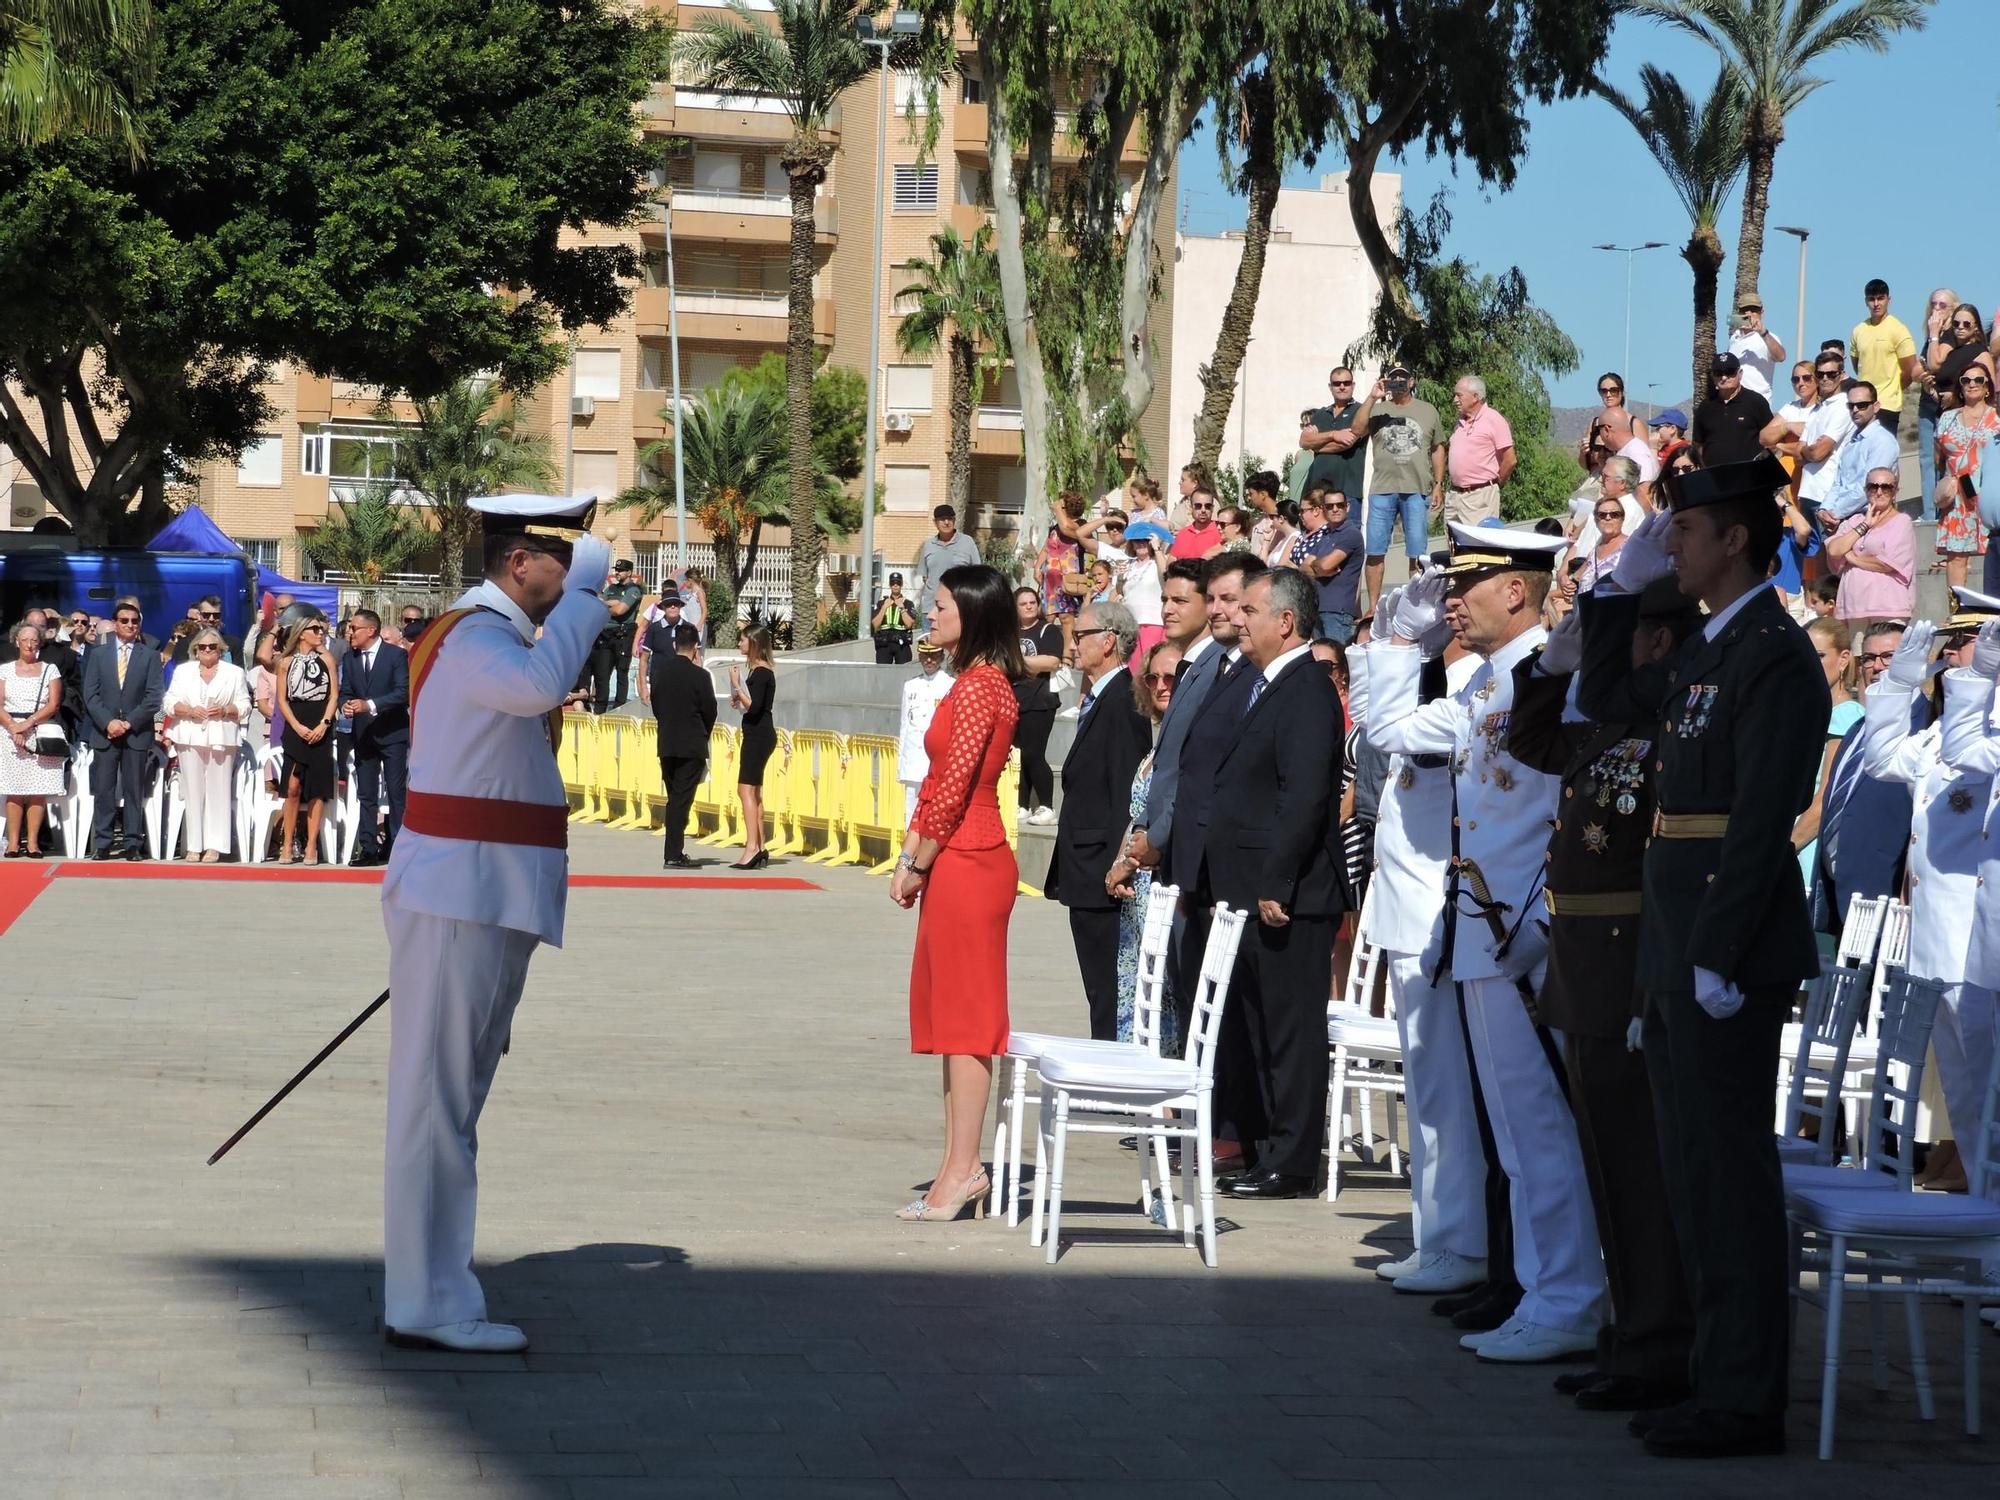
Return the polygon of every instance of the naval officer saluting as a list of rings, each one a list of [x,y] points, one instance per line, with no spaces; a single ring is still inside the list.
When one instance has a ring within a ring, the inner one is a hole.
[[[475,1131],[538,943],[561,944],[567,885],[567,797],[554,752],[561,706],[608,617],[597,593],[608,573],[610,546],[587,533],[595,498],[500,495],[471,501],[483,515],[485,579],[426,630],[411,654],[409,779],[403,830],[393,844],[382,892],[392,991],[385,1187],[384,1324],[390,1342],[503,1354],[527,1347],[520,1328],[488,1321],[484,1295],[472,1267],[477,1192]]]

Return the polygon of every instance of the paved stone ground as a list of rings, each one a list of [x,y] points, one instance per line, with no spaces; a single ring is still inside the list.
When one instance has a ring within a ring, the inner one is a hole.
[[[1956,1335],[1935,1320],[1939,1421],[1916,1422],[1898,1335],[1888,1396],[1873,1396],[1859,1342],[1843,1390],[1840,1466],[1810,1458],[1820,1321],[1803,1315],[1790,1458],[1688,1469],[1646,1460],[1616,1418],[1581,1415],[1548,1393],[1549,1372],[1479,1367],[1415,1299],[1391,1295],[1366,1267],[1407,1250],[1406,1195],[1365,1171],[1335,1210],[1321,1201],[1238,1208],[1216,1272],[1142,1228],[1129,1208],[1132,1159],[1104,1140],[1075,1153],[1079,1239],[1053,1269],[1000,1225],[902,1226],[889,1216],[928,1176],[938,1135],[935,1067],[906,1055],[904,975],[913,924],[874,879],[789,865],[824,882],[823,892],[578,891],[567,950],[541,954],[486,1121],[480,1263],[495,1312],[527,1326],[535,1352],[497,1361],[388,1351],[379,1340],[380,1151],[386,1028],[379,1019],[219,1167],[206,1153],[383,983],[386,955],[370,886],[58,880],[0,941],[0,1494],[16,1497],[375,1500],[379,1497],[1035,1497],[1538,1496],[1994,1493],[1994,1452],[1960,1432]],[[1021,1021],[1063,1028],[1081,1019],[1060,913],[1034,902],[1015,917],[1013,983]],[[578,836],[581,870],[655,869],[655,842],[594,829]],[[1986,1344],[1988,1419],[2000,1423],[1999,1345]]]

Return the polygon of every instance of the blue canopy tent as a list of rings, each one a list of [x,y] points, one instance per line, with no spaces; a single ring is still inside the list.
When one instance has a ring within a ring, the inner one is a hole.
[[[171,553],[245,552],[206,513],[196,507],[189,507],[166,525],[147,544],[149,551]],[[297,601],[317,607],[331,619],[338,614],[337,590],[332,585],[303,583],[289,579],[259,563],[256,568],[258,594],[291,594]]]

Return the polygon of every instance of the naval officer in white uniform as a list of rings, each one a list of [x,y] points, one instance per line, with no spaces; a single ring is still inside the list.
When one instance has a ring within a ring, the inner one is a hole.
[[[593,498],[505,495],[473,500],[484,521],[484,579],[427,629],[411,656],[411,729],[406,818],[389,860],[381,898],[390,947],[391,1021],[385,1185],[384,1329],[392,1343],[504,1354],[527,1347],[519,1328],[488,1321],[484,1293],[472,1269],[477,1191],[476,1129],[537,944],[561,945],[567,888],[567,800],[553,745],[559,710],[609,615],[597,594],[609,571],[610,545],[588,534]]]
[[[2000,617],[2000,599],[1954,588],[1955,609],[1941,627],[1915,621],[1906,632],[1885,675],[1867,692],[1863,773],[1913,787],[1914,809],[1908,867],[1910,918],[1908,969],[1913,976],[1940,981],[1945,988],[1932,1039],[1939,1079],[1955,1132],[1969,1139],[1982,1115],[1986,1083],[1995,1053],[1996,1008],[1994,990],[1968,980],[1968,947],[1979,916],[1979,865],[1985,840],[1982,822],[1993,793],[1993,768],[1974,755],[1958,768],[1944,763],[1944,723],[1953,713],[1965,720],[1991,699],[1992,685],[1966,669],[1972,667],[1979,628]],[[1929,650],[1934,636],[1941,639],[1945,715],[1922,731],[1911,732],[1912,701],[1930,674]]]
[[[1453,522],[1451,559],[1406,587],[1389,630],[1370,643],[1370,737],[1376,745],[1407,755],[1444,754],[1452,757],[1456,853],[1483,873],[1508,940],[1497,940],[1463,877],[1453,887],[1458,900],[1446,904],[1441,957],[1446,977],[1461,986],[1478,1078],[1510,1192],[1516,1277],[1524,1294],[1512,1318],[1490,1333],[1468,1334],[1460,1343],[1488,1362],[1534,1363],[1593,1351],[1604,1310],[1604,1276],[1576,1127],[1563,1090],[1554,1038],[1538,1030],[1520,991],[1539,982],[1546,954],[1546,928],[1537,923],[1548,822],[1554,816],[1559,778],[1527,768],[1505,750],[1515,665],[1544,643],[1539,616],[1564,539]],[[1443,700],[1419,704],[1420,640],[1443,622],[1483,661],[1468,683]]]

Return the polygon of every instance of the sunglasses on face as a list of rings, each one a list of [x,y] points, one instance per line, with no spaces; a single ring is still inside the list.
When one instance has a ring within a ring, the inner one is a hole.
[[[1073,633],[1078,637],[1102,633],[1109,633],[1116,634],[1116,629],[1109,627],[1093,627],[1077,630]]]
[[[1792,376],[1792,383],[1795,385],[1806,384],[1811,382],[1814,377],[1811,375],[1803,373]]]
[[[1861,412],[1869,410],[1876,404],[1872,401],[1862,401],[1856,402],[1850,401],[1848,405],[1851,412]]]
[[[136,616],[120,616],[116,618],[115,623],[123,625],[138,625],[140,622],[140,618]]]
[[[1334,379],[1329,381],[1330,387],[1335,389],[1351,387],[1354,383],[1351,378],[1346,380]]]
[[[1612,509],[1595,512],[1595,519],[1601,522],[1609,520],[1622,522],[1624,517],[1622,509]]]
[[[1161,673],[1149,672],[1143,675],[1143,681],[1150,686],[1157,686],[1171,684],[1174,680],[1174,674],[1170,672]]]
[[[213,643],[202,643],[197,645],[194,649],[199,652],[219,652],[221,649],[220,645]]]
[[[1864,485],[1864,490],[1869,493],[1894,493],[1897,487],[1894,483],[1869,482]]]
[[[1825,370],[1817,370],[1814,377],[1821,381],[1838,381],[1841,377],[1841,371],[1837,369],[1829,369]]]
[[[222,616],[220,611],[201,611],[197,617],[204,620],[220,620]]]
[[[1622,387],[1606,385],[1598,388],[1599,395],[1617,395],[1622,394]]]
[[[1197,512],[1212,511],[1214,508],[1212,504],[1201,502],[1196,502],[1192,504],[1192,509]]]
[[[72,625],[88,625],[89,621],[87,616],[78,615],[69,617],[68,623]]]
[[[1962,329],[1966,330],[1975,329],[1978,325],[1970,320],[1960,319],[1954,318],[1951,323],[1951,326],[1956,329]]]

